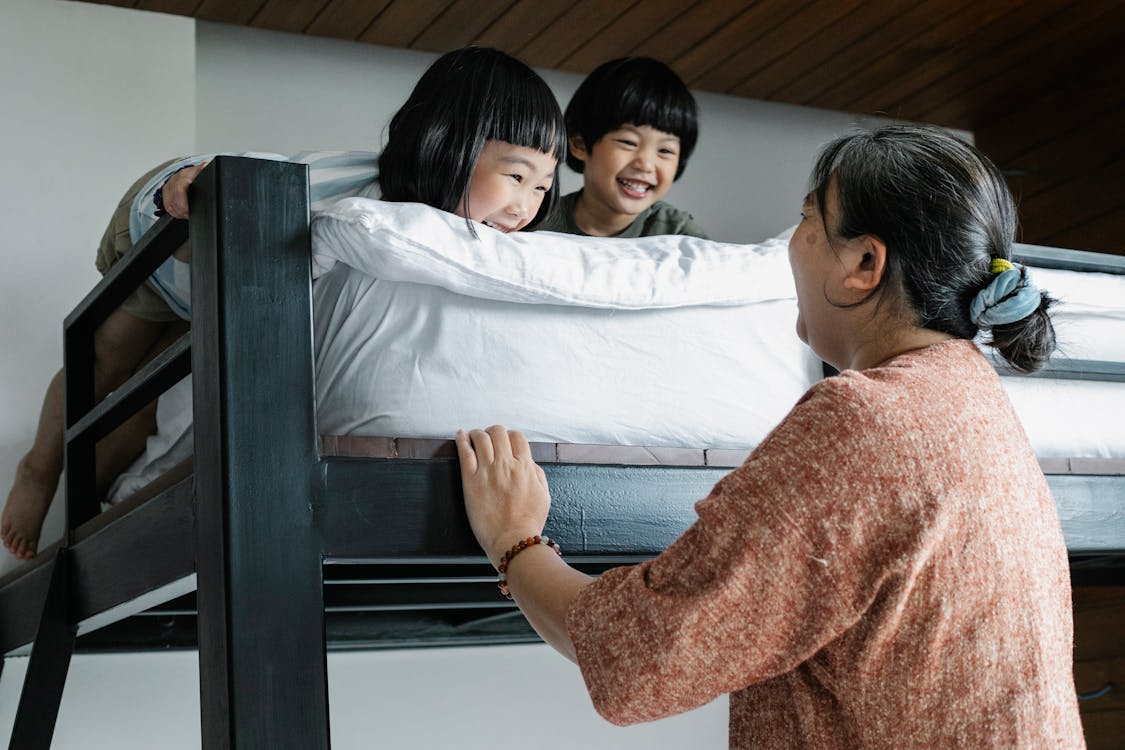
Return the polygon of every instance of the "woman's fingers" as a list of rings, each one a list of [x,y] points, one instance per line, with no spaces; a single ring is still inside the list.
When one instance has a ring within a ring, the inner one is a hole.
[[[467,515],[474,535],[495,566],[505,550],[515,540],[541,533],[549,511],[550,496],[545,475],[532,459],[530,447],[524,435],[517,431],[508,432],[503,426],[494,425],[486,430],[458,431],[456,441],[461,467],[462,484]]]
[[[477,467],[477,458],[472,446],[469,435],[463,430],[458,430],[455,437],[455,440],[460,461],[461,471],[463,478],[475,474]]]
[[[455,437],[459,455],[463,463],[470,461],[471,473],[475,473],[480,466],[487,466],[510,457],[520,461],[533,462],[530,445],[523,433],[517,430],[509,431],[500,425],[493,425],[484,430],[476,429],[467,433],[463,430],[459,430]]]
[[[476,456],[477,467],[490,465],[494,462],[495,456],[492,439],[489,433],[484,430],[474,429],[469,434],[470,440]]]
[[[533,460],[529,443],[523,433],[517,430],[507,432],[511,448],[512,454],[517,460]]]
[[[508,431],[501,425],[494,425],[487,428],[485,432],[489,435],[496,460],[503,460],[513,455],[513,452],[509,437]]]

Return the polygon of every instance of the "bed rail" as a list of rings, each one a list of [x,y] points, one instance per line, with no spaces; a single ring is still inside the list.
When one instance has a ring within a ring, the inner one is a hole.
[[[1051,269],[1118,274],[1125,274],[1125,256],[1044,246],[1015,243],[1013,247],[1013,259],[1018,262],[1035,267]]]

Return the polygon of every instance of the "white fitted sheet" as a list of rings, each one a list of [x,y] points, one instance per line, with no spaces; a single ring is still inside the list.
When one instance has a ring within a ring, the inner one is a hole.
[[[340,265],[318,281],[314,293],[317,347],[317,411],[321,433],[411,437],[450,437],[457,428],[502,423],[522,430],[534,441],[629,445],[739,447],[755,446],[820,374],[820,363],[795,336],[796,303],[792,299],[737,306],[699,306],[643,311],[509,303],[464,296],[431,286],[377,280]]]

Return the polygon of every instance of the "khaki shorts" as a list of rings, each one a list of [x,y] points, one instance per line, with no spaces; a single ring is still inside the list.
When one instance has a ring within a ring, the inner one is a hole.
[[[130,187],[118,205],[104,234],[97,251],[96,264],[98,271],[104,275],[126,253],[132,248],[129,226],[131,205],[135,196],[151,178],[168,165],[169,161],[148,172]],[[170,308],[157,291],[146,281],[122,303],[120,308],[141,319],[158,322],[168,322],[182,320]]]

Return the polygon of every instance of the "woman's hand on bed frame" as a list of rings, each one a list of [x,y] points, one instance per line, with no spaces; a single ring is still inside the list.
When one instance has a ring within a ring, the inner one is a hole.
[[[486,430],[458,431],[456,441],[461,464],[462,483],[466,509],[472,530],[494,567],[498,566],[505,552],[522,539],[542,534],[550,505],[549,489],[544,472],[532,459],[530,446],[522,433],[494,425]],[[546,642],[573,661],[577,661],[574,647],[566,627],[566,614],[579,592],[594,580],[571,568],[549,547],[537,544],[523,550],[508,566],[508,589],[530,623]]]
[[[521,432],[507,430],[501,426],[493,426],[485,430],[459,431],[456,439],[461,465],[462,481],[467,512],[473,532],[494,567],[498,566],[503,553],[520,540],[541,534],[550,508],[549,490],[544,472],[532,459],[530,446]]]

